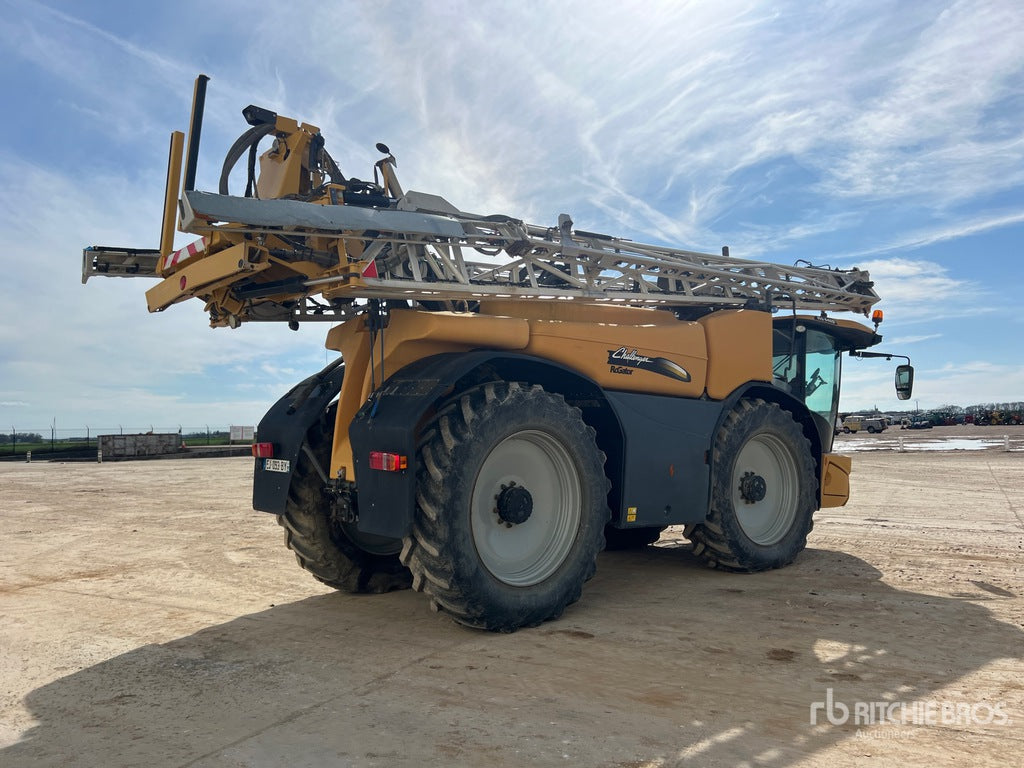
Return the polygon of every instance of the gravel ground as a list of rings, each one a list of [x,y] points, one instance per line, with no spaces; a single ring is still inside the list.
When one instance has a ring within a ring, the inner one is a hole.
[[[676,529],[643,551],[603,554],[582,599],[558,621],[505,636],[460,629],[411,591],[368,597],[333,593],[298,569],[273,518],[249,509],[250,459],[0,465],[0,533],[5,544],[0,566],[0,758],[1,766],[500,766],[539,765],[626,766],[1004,766],[1020,763],[1024,733],[1024,451],[1001,449],[900,452],[881,443],[900,431],[888,430],[871,450],[857,449],[851,504],[819,513],[807,550],[788,569],[751,576],[712,572],[698,562]],[[948,428],[957,439],[979,430],[998,437],[1014,428]]]

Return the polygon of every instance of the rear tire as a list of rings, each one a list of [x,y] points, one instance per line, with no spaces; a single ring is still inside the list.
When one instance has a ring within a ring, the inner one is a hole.
[[[285,545],[293,551],[300,566],[324,584],[346,593],[380,593],[411,587],[412,574],[401,563],[398,556],[402,540],[361,533],[350,523],[343,523],[332,516],[329,500],[324,491],[324,483],[306,451],[300,451],[292,477],[284,514],[278,516],[278,522],[285,530]],[[329,466],[335,411],[332,406],[308,432],[307,441],[321,467]]]
[[[580,596],[583,584],[595,573],[597,555],[604,545],[604,527],[610,516],[607,504],[608,483],[603,470],[605,456],[596,446],[594,430],[582,421],[580,411],[541,387],[499,382],[475,387],[448,400],[425,429],[420,442],[417,505],[412,533],[406,540],[401,559],[413,572],[415,589],[426,592],[435,607],[449,613],[455,621],[471,627],[507,632],[556,618]]]
[[[694,544],[694,552],[705,559],[710,566],[741,572],[752,572],[781,567],[791,562],[805,547],[815,509],[818,484],[809,442],[792,416],[777,405],[760,399],[742,399],[724,421],[716,437],[714,448],[714,473],[711,508],[707,520],[695,526],[689,535]]]

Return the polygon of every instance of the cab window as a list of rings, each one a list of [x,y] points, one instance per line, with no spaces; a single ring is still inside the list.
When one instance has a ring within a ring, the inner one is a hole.
[[[777,384],[804,401],[808,408],[822,416],[829,424],[834,424],[838,403],[840,375],[840,356],[835,347],[835,338],[823,332],[797,325],[794,332],[783,328],[775,328],[773,342],[773,376]]]
[[[808,408],[825,418],[830,424],[834,424],[838,402],[840,374],[840,357],[834,346],[834,338],[815,330],[808,330],[806,334],[806,346],[804,372],[804,399]]]

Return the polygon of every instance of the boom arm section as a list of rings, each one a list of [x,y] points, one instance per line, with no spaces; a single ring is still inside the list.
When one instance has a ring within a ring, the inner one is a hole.
[[[84,285],[91,276],[132,277],[138,276],[149,277],[157,276],[157,264],[161,253],[156,249],[115,248],[103,246],[90,246],[83,250],[82,282]]]
[[[318,128],[251,106],[242,112],[252,126],[229,151],[218,194],[183,188],[179,202],[169,194],[164,221],[173,220],[172,204],[178,203],[181,230],[203,236],[195,243],[174,253],[87,248],[82,281],[92,274],[158,276],[164,280],[146,294],[152,312],[191,297],[202,298],[214,326],[266,320],[339,320],[364,311],[369,299],[411,302],[427,308],[459,309],[488,298],[546,301],[565,300],[663,308],[749,306],[866,313],[878,301],[867,271],[788,266],[717,255],[655,245],[574,229],[571,217],[562,213],[555,227],[536,226],[508,216],[484,216],[461,211],[437,195],[402,191],[394,175],[395,159],[384,144],[377,147],[388,155],[376,164],[374,183],[345,178],[327,153]],[[227,195],[228,171],[248,148],[250,156],[246,197]],[[176,189],[179,160],[173,140],[167,187]],[[259,158],[259,178],[255,170],[255,147],[262,137],[273,137],[273,146]],[[199,150],[190,143],[190,157]]]

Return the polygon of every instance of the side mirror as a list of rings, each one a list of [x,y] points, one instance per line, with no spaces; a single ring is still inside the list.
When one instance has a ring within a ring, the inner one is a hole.
[[[903,400],[907,400],[911,397],[913,388],[914,368],[908,364],[902,364],[897,367],[895,375],[895,388],[898,399]]]

